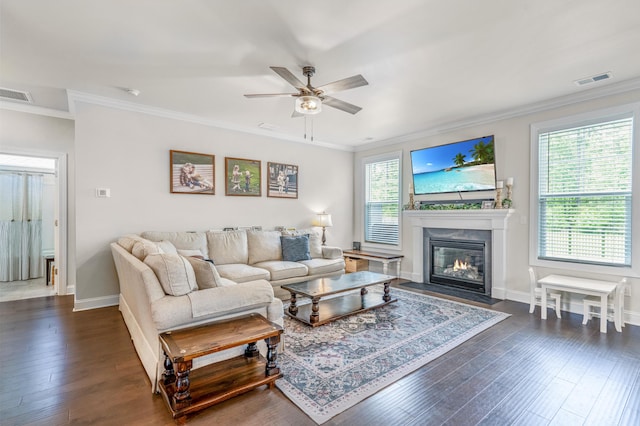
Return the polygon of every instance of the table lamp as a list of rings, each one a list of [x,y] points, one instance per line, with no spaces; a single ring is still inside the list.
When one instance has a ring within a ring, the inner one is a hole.
[[[332,222],[331,215],[325,212],[317,213],[317,217],[312,225],[322,227],[322,245],[326,245],[326,236],[325,231],[326,227],[330,227],[332,226]]]

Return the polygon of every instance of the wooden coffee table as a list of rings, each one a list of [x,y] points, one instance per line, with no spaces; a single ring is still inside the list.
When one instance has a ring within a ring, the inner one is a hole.
[[[159,337],[165,356],[163,380],[159,383],[160,391],[173,416],[179,423],[183,423],[187,415],[263,385],[274,386],[276,379],[282,377],[277,361],[276,347],[279,342],[283,328],[258,314],[250,314],[243,316],[194,327],[161,333]],[[191,373],[192,359],[216,352],[247,344],[244,354],[230,359],[201,367]],[[266,359],[259,354],[256,341],[264,339],[268,349]]]
[[[390,297],[390,283],[394,278],[393,276],[366,271],[362,271],[331,278],[322,278],[300,283],[280,286],[291,293],[290,306],[285,313],[291,317],[313,327],[321,325],[343,317],[389,304],[398,301]],[[379,294],[370,294],[366,287],[384,283],[384,292],[381,298]],[[300,306],[297,305],[297,295],[305,296],[311,298],[312,303]],[[321,298],[340,293],[346,293],[340,296],[323,300]],[[359,288],[361,292],[351,292]]]

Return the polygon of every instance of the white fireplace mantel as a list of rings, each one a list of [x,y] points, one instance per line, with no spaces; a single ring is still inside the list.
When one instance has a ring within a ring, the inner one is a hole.
[[[513,213],[514,209],[488,209],[466,210],[405,210],[402,215],[408,220],[412,228],[413,248],[413,280],[417,282],[424,282],[424,259],[423,228],[471,229],[476,230],[490,230],[492,237],[492,283],[491,294],[493,298],[504,299],[506,294],[506,234],[509,215]]]

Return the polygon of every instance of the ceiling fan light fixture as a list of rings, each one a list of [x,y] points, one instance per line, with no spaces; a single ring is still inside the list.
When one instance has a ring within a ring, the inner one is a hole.
[[[297,98],[295,104],[295,109],[297,113],[308,115],[312,115],[320,113],[322,108],[322,103],[321,99],[315,96],[304,95]]]

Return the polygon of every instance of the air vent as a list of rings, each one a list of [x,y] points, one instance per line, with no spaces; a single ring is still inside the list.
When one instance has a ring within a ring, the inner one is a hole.
[[[606,80],[612,78],[612,76],[611,72],[608,72],[604,73],[579,79],[574,81],[575,85],[581,86],[591,84],[599,81]]]
[[[23,102],[32,103],[32,99],[30,93],[21,91],[4,88],[0,88],[0,99]]]

